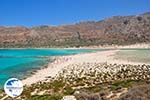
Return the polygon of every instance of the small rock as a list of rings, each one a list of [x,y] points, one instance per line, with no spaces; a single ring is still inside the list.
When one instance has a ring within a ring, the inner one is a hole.
[[[64,100],[78,100],[74,97],[76,96],[70,95],[66,96],[65,96],[61,99]]]

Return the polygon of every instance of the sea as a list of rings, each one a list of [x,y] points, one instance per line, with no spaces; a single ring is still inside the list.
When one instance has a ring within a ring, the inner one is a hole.
[[[10,78],[15,78],[22,79],[30,75],[31,75],[32,72],[41,68],[42,68],[48,64],[51,60],[50,58],[54,56],[58,56],[71,55],[82,53],[86,53],[99,51],[103,51],[105,49],[0,49],[0,89],[2,89],[4,85],[5,82]]]

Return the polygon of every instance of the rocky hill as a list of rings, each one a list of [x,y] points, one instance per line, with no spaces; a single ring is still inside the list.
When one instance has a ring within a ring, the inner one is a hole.
[[[80,46],[101,45],[110,45],[114,44],[119,45],[125,45],[139,43],[149,43],[150,41],[150,12],[139,15],[133,16],[115,16],[104,20],[98,21],[93,21],[83,22],[71,25],[58,26],[54,27],[55,26],[49,26],[45,25],[36,27],[29,28],[25,27],[8,27],[0,26],[0,47],[65,47],[76,46],[76,47]]]

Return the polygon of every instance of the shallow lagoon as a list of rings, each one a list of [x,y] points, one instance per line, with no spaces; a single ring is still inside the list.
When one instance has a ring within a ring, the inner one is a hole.
[[[42,68],[44,65],[48,64],[49,61],[51,61],[50,57],[55,56],[71,55],[75,54],[92,52],[110,50],[108,49],[0,49],[0,88],[3,88],[3,86],[6,80],[9,78],[15,77],[21,79],[29,75],[35,70]],[[118,59],[126,60],[131,61],[137,62],[150,63],[150,49],[140,49],[136,48],[138,49],[120,49],[119,53],[118,51],[115,57]]]
[[[70,55],[75,54],[91,52],[102,51],[107,49],[0,49],[0,88],[2,88],[6,80],[13,77],[21,79],[28,75],[33,71],[43,67],[46,64],[48,64],[49,60],[48,58],[54,56]]]
[[[121,49],[121,51],[117,52],[116,57],[118,59],[127,60],[128,61],[135,62],[146,63],[150,63],[150,50],[148,47],[147,49],[145,48],[141,49],[143,48],[137,48],[133,49],[129,48],[131,49]]]

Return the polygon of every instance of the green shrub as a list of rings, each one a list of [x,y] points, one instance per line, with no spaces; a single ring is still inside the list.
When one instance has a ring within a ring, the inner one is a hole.
[[[49,95],[34,95],[30,97],[29,100],[51,100],[51,96]],[[58,99],[53,99],[56,100]]]
[[[55,81],[51,83],[52,87],[54,90],[56,92],[63,88],[65,85],[65,83],[61,80],[55,80]]]
[[[66,88],[65,86],[64,93],[66,95],[71,95],[76,91],[71,88],[73,87],[68,86]]]
[[[55,94],[51,95],[49,100],[61,100],[63,96],[62,94]],[[46,100],[48,100],[47,98]]]
[[[99,92],[100,92],[102,88],[98,85],[96,86],[95,86],[84,88],[90,92],[94,93]]]

